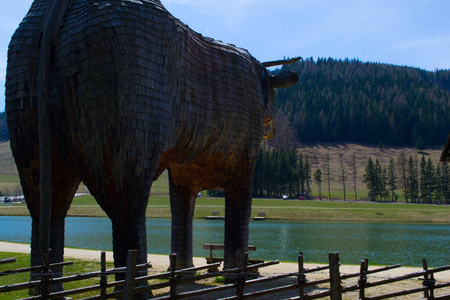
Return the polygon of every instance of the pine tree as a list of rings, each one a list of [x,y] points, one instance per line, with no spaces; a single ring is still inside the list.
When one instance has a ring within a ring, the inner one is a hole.
[[[306,195],[309,199],[311,192],[311,187],[310,189],[311,181],[311,168],[307,154],[305,157],[304,170],[304,174],[306,186]]]
[[[318,186],[318,189],[319,199],[322,200],[321,195],[321,184],[323,180],[322,179],[322,172],[320,168],[319,169],[318,168],[314,174],[314,179]]]
[[[398,159],[398,165],[400,172],[401,185],[403,188],[403,192],[405,199],[406,203],[408,203],[408,192],[407,173],[407,160],[404,152],[402,151]]]
[[[378,159],[376,159],[375,164],[375,199],[377,199],[381,201],[386,198],[387,194],[386,184],[387,180],[387,175],[386,168],[382,167]]]
[[[418,203],[419,199],[418,200],[419,185],[418,178],[417,157],[415,161],[412,156],[410,156],[408,161],[406,170],[407,176],[407,188],[409,196],[410,200],[411,198],[411,203]]]
[[[427,181],[426,180],[427,187],[428,203],[432,203],[434,198],[436,183],[436,179],[435,168],[430,158],[429,157],[427,163],[426,167],[426,171]]]
[[[435,178],[435,183],[434,181],[435,187],[435,197],[436,203],[440,203],[444,197],[443,193],[442,176],[441,163],[437,163],[436,167]]]
[[[278,154],[277,168],[278,182],[278,195],[285,195],[288,189],[288,185],[290,178],[290,168],[287,155],[283,148],[281,148]]]
[[[441,163],[441,175],[440,179],[442,194],[443,198],[445,201],[445,203],[450,204],[450,168],[448,164],[446,163]]]
[[[294,194],[298,193],[299,185],[298,180],[299,182],[298,163],[297,158],[297,154],[295,148],[292,148],[289,152],[288,156],[289,156],[290,175],[289,186],[289,197],[292,198]]]
[[[420,186],[421,200],[424,202],[428,202],[428,192],[427,187],[428,189],[428,183],[427,185],[428,180],[426,172],[426,162],[425,157],[423,154],[421,159],[420,166]]]
[[[356,202],[358,200],[357,195],[357,184],[356,182],[357,176],[356,159],[354,153],[352,156],[352,165],[353,173],[352,171],[354,186],[354,190],[355,198]]]
[[[345,178],[344,166],[343,155],[344,154],[340,153],[340,158],[342,175],[341,177],[343,185],[344,199],[345,202],[346,200],[346,195],[345,182],[346,176]]]
[[[376,176],[377,178],[375,166],[371,157],[369,157],[368,162],[365,169],[365,173],[363,176],[363,181],[366,185],[366,186],[369,191],[369,199],[373,202],[376,198],[376,189],[377,181]]]
[[[274,189],[275,179],[273,178],[274,174],[273,166],[272,161],[272,154],[268,151],[266,151],[264,156],[265,174],[264,179],[265,177],[264,184],[265,182],[266,195],[267,197],[271,197],[274,193]]]
[[[395,192],[397,188],[397,177],[395,167],[394,159],[392,157],[391,159],[388,166],[387,173],[387,179],[388,177],[387,185],[388,185],[391,197],[391,201],[395,201],[397,200],[397,196]]]
[[[299,179],[300,193],[303,194],[305,193],[305,173],[304,166],[303,155],[304,154],[300,153],[299,158],[299,162],[298,173]]]
[[[331,195],[330,178],[330,154],[328,149],[327,154],[327,174],[328,190],[329,199],[331,202]]]
[[[263,183],[264,173],[263,169],[264,167],[263,160],[264,156],[264,152],[262,148],[261,147],[258,153],[257,161],[255,167],[253,185],[253,197],[263,197],[263,193],[264,181]]]
[[[420,167],[420,175],[421,173],[420,181],[420,185],[421,199],[423,203],[433,203],[433,195],[435,191],[435,170],[430,157],[427,161],[423,155],[422,157]]]
[[[386,167],[381,167],[381,164],[380,166],[380,170],[379,177],[380,175],[379,182],[379,193],[380,201],[385,201],[388,199],[389,195],[389,189],[388,191],[387,186],[388,178],[387,171]]]

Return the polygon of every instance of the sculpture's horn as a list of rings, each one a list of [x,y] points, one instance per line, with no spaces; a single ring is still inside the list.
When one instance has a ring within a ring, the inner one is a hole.
[[[299,61],[302,60],[302,57],[297,57],[295,58],[275,61],[263,62],[262,65],[267,68],[270,67],[276,66],[283,65],[291,64]]]
[[[299,76],[296,72],[290,71],[288,72],[284,72],[270,77],[270,87],[273,88],[284,88],[289,87],[293,85],[298,82],[299,78]]]

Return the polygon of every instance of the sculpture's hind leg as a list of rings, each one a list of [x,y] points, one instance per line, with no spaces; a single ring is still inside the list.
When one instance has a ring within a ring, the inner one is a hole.
[[[59,262],[63,262],[64,250],[64,242],[65,218],[80,181],[71,167],[60,159],[54,157],[52,172],[52,208],[50,234],[50,248],[52,249],[49,259],[50,263]],[[42,257],[40,251],[40,205],[39,182],[39,163],[38,146],[28,145],[20,150],[16,147],[12,147],[18,168],[25,199],[32,218],[31,257],[31,266],[35,266],[42,265]],[[62,266],[51,270],[55,277],[62,277]],[[30,279],[34,280],[41,274],[41,270],[31,272]],[[63,290],[62,284],[52,286],[52,291],[58,291]],[[38,291],[30,290],[32,294]]]
[[[192,243],[193,231],[193,219],[196,194],[197,193],[188,186],[175,185],[171,176],[171,172],[169,170],[169,177],[170,199],[172,217],[171,252],[177,254],[176,268],[181,269],[191,267],[193,266],[193,247]]]
[[[61,187],[53,190],[52,197],[53,201],[58,201],[52,207],[53,211],[57,210],[56,206],[67,205],[67,207],[62,211],[52,213],[50,229],[50,249],[51,249],[49,261],[51,263],[62,262],[64,258],[65,234],[65,216],[79,184],[79,180],[76,176],[71,178],[66,178],[65,183],[69,183],[72,185],[61,188]],[[31,252],[31,265],[33,266],[42,265],[42,257],[40,251],[40,218],[36,217],[32,219],[32,229]],[[63,267],[53,267],[51,270],[54,277],[62,277]],[[41,270],[37,271],[32,271],[31,276],[31,280],[33,280],[41,275]],[[63,290],[63,284],[52,286],[52,291],[58,291]]]
[[[82,165],[81,174],[91,174],[82,179],[92,194],[111,220],[112,226],[114,261],[114,267],[126,267],[128,250],[137,250],[137,264],[147,263],[146,215],[146,211],[151,184],[156,168],[151,167],[156,164],[156,159],[160,157],[157,152],[147,151],[142,156],[146,158],[132,159],[123,159],[120,155],[127,152],[123,149],[112,147],[106,150],[105,160],[93,159],[87,161]],[[139,167],[135,162],[141,160],[147,163],[147,168]],[[119,273],[115,277],[116,281],[125,279],[125,273]],[[136,276],[141,276],[147,274],[147,270],[140,270]]]
[[[152,176],[148,176],[132,174],[138,168],[126,168],[127,172],[123,173],[118,173],[105,179],[104,169],[96,168],[97,173],[93,172],[93,176],[83,179],[86,185],[101,207],[112,221],[112,227],[114,264],[116,268],[126,266],[128,250],[137,250],[137,264],[142,264],[147,263],[146,217],[146,212]],[[135,299],[145,299],[151,296],[151,292],[146,292],[145,294],[135,295]],[[125,280],[125,272],[115,274],[115,281]],[[136,271],[136,277],[147,275],[147,269]],[[91,162],[90,166],[95,166],[95,162]],[[145,285],[148,283],[145,282],[138,285]],[[115,289],[124,289],[122,286]]]

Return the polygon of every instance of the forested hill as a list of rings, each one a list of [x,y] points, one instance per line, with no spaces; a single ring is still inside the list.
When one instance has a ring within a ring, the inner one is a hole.
[[[346,142],[379,144],[381,140],[385,144],[407,146],[413,146],[422,139],[429,145],[444,144],[450,128],[450,70],[430,72],[415,68],[375,63],[366,63],[356,60],[347,60],[319,59],[315,61],[311,58],[298,63],[283,67],[281,71],[294,70],[300,75],[299,83],[291,88],[278,90],[276,102],[277,106],[277,132],[278,136],[274,142],[279,146],[294,146],[289,142]]]

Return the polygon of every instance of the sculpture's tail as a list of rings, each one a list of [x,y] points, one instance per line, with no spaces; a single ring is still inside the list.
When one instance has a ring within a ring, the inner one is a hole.
[[[40,233],[41,238],[40,243],[40,254],[48,252],[50,241],[51,203],[52,203],[51,194],[51,171],[52,167],[51,154],[51,141],[50,118],[49,95],[49,88],[50,68],[52,57],[52,48],[57,44],[61,22],[70,0],[48,0],[43,22],[40,49],[39,74],[38,111],[38,126],[39,134],[40,174]]]

